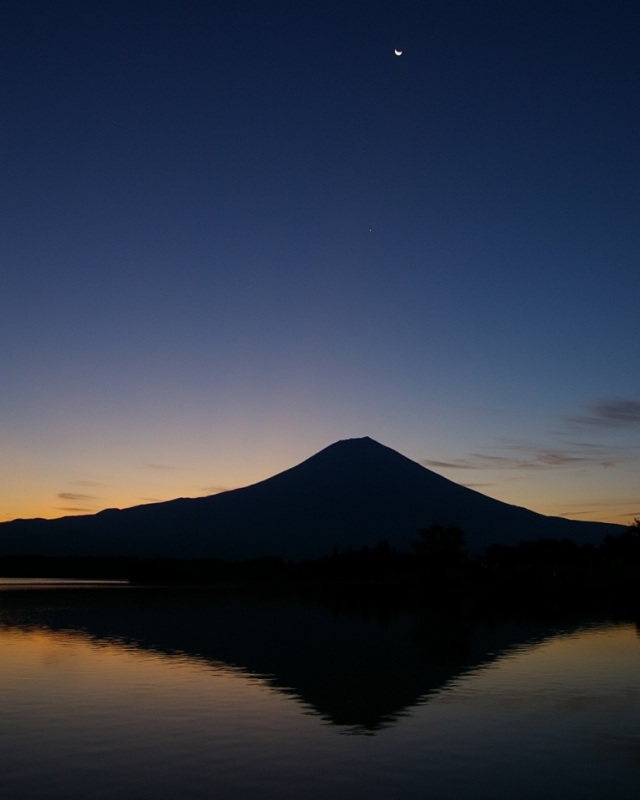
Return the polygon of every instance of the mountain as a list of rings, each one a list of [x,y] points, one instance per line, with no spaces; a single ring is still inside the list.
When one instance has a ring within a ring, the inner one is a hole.
[[[624,526],[544,516],[523,508],[500,502],[442,477],[368,437],[336,442],[297,466],[251,486],[203,498],[176,500],[53,520],[17,520],[0,524],[0,555],[111,556],[242,559],[275,556],[290,560],[323,557],[334,550],[374,545],[383,540],[399,550],[407,550],[418,529],[435,523],[459,525],[465,532],[470,549],[478,553],[491,543],[517,544],[521,540],[542,538],[569,539],[597,544],[608,534],[618,535]]]

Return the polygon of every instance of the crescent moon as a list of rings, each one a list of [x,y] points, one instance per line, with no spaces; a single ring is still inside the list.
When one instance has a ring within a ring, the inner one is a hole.
[[[401,56],[403,51],[401,50],[395,49],[394,51],[396,56]]]

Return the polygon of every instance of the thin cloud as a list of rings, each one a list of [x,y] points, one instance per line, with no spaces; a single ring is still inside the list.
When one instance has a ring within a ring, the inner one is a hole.
[[[640,512],[622,512],[611,515],[607,510],[608,506],[615,506],[620,504],[614,503],[605,503],[599,504],[584,504],[588,506],[593,506],[602,512],[602,515],[608,515],[608,519],[625,519],[630,525],[632,519],[638,518],[640,516]],[[589,508],[584,511],[568,511],[556,515],[564,518],[587,514],[593,515],[595,510]]]
[[[71,513],[80,513],[85,514],[90,513],[90,510],[85,507],[77,507],[69,506],[67,507],[57,507],[57,511],[58,510]]]
[[[613,467],[620,456],[616,454],[612,448],[607,448],[590,445],[585,446],[577,443],[564,443],[563,447],[559,448],[553,447],[539,447],[526,444],[513,444],[511,448],[526,455],[518,463],[525,468],[532,468],[559,467],[581,465],[591,465]]]
[[[610,515],[612,509],[623,507],[628,504],[627,501],[619,500],[602,500],[598,502],[584,502],[568,504],[568,510],[562,512],[558,512],[555,516],[570,517],[588,514],[592,515],[596,512],[600,512],[604,515]],[[629,516],[626,514],[620,514],[617,516]]]
[[[556,515],[564,518],[578,516],[588,514],[593,514],[592,510],[587,509],[582,511],[564,512],[560,513]]]
[[[616,399],[608,401],[604,401],[586,406],[587,414],[565,415],[563,419],[573,425],[596,428],[621,428],[640,427],[640,401],[629,399]]]
[[[530,471],[582,466],[589,467],[614,468],[621,463],[639,459],[636,448],[596,445],[591,443],[564,441],[560,447],[548,446],[543,447],[528,443],[506,441],[502,444],[501,453],[474,452],[465,457],[448,460],[421,459],[424,466],[443,469]]]
[[[63,493],[58,493],[57,497],[64,500],[83,502],[84,501],[92,501],[98,499],[94,496],[85,494],[75,493],[61,492]]]
[[[222,493],[233,490],[231,487],[222,486],[218,486],[214,485],[215,486],[204,487],[200,490],[206,495],[210,495]]]
[[[429,467],[449,469],[475,469],[480,468],[474,464],[469,463],[464,459],[458,459],[451,461],[442,461],[426,459],[422,459],[420,463],[424,466]]]
[[[564,451],[539,449],[534,446],[518,445],[513,444],[510,448],[523,452],[523,455],[495,455],[484,453],[473,453],[466,457],[446,462],[438,462],[423,460],[422,464],[451,469],[468,469],[533,470],[571,465],[579,463],[593,463],[594,459],[589,456]]]
[[[145,463],[143,467],[154,470],[167,471],[183,471],[184,468],[171,465],[162,464],[156,463]]]

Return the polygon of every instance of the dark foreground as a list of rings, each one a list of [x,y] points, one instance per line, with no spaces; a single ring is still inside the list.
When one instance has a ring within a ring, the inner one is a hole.
[[[416,604],[396,585],[348,583],[309,587],[265,586],[249,588],[171,587],[30,588],[0,591],[0,705],[8,724],[0,727],[0,796],[28,800],[134,799],[139,800],[272,800],[414,799],[475,800],[637,798],[640,734],[640,644],[638,620],[627,613],[594,613],[541,609],[526,614],[504,601],[503,610],[486,613],[451,594]]]
[[[623,608],[634,610],[640,609],[640,526],[636,523],[620,536],[607,538],[600,547],[580,546],[571,541],[541,540],[521,543],[514,547],[494,544],[483,556],[469,557],[464,548],[464,535],[457,529],[423,530],[411,554],[395,552],[384,542],[374,548],[365,547],[358,551],[335,552],[329,557],[311,561],[291,562],[270,558],[233,562],[211,559],[62,558],[30,556],[0,558],[0,576],[123,580],[142,585],[275,585],[326,588],[354,595],[375,593],[387,598],[406,597],[444,605],[504,606],[511,604],[534,608],[556,607]]]

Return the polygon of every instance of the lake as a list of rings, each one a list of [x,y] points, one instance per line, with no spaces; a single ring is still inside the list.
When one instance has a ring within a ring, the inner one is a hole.
[[[134,588],[115,585],[19,588],[5,583],[0,592],[0,795],[20,800],[89,798],[235,798],[458,798],[466,800],[512,798],[637,798],[640,788],[640,635],[633,619],[569,615],[542,619],[441,612],[395,602],[366,602],[359,596],[306,595],[274,591],[234,591]]]

